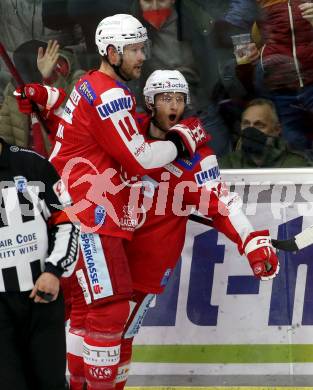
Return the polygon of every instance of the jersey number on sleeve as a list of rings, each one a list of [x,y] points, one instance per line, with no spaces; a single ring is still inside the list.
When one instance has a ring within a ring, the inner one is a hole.
[[[118,124],[121,129],[126,137],[128,142],[132,142],[131,141],[134,135],[138,133],[137,129],[135,129],[131,123],[129,116],[125,116],[123,119],[118,121]]]

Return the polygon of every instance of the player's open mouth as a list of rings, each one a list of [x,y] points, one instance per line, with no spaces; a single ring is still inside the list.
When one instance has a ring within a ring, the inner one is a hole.
[[[176,115],[174,114],[170,114],[169,116],[169,120],[172,122],[174,122],[176,118]]]

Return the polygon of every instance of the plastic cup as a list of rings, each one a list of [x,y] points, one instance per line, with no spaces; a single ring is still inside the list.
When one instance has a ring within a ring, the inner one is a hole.
[[[235,35],[231,36],[232,41],[234,46],[234,52],[236,59],[237,63],[240,65],[249,63],[250,46],[249,45],[251,42],[251,38],[250,34],[237,34],[239,35]]]

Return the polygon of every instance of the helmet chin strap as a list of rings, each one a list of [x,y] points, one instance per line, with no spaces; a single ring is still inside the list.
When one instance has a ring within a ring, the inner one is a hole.
[[[131,80],[131,78],[127,78],[122,75],[120,71],[121,65],[117,66],[118,65],[111,65],[113,68],[115,72],[123,81],[127,82]]]
[[[120,70],[123,63],[123,58],[121,54],[121,60],[119,65],[111,64],[108,60],[109,65],[113,68],[114,72],[124,81],[127,82],[131,80],[131,78],[127,78],[122,74]]]
[[[163,128],[159,122],[158,122],[156,118],[157,108],[153,105],[151,105],[152,111],[152,118],[151,120],[152,124],[156,127],[161,131],[165,133],[167,133],[168,130]]]
[[[167,133],[167,129],[162,128],[162,127],[158,121],[157,121],[155,117],[153,117],[151,121],[153,124],[155,126],[161,131],[165,133]]]

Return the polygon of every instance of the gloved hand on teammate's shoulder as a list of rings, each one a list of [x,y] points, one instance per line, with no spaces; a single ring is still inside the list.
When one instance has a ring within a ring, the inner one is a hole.
[[[66,96],[65,91],[61,88],[57,88],[48,86],[44,86],[37,83],[27,84],[23,87],[19,87],[13,93],[16,98],[19,110],[21,112],[25,114],[31,114],[34,110],[33,103],[37,104],[41,110],[48,110],[48,111],[57,109],[61,105],[64,100]]]
[[[245,242],[243,246],[243,250],[248,259],[250,265],[253,271],[254,275],[262,280],[269,280],[274,278],[278,274],[280,267],[278,258],[272,245],[268,230],[261,231],[257,231],[250,233]]]
[[[192,158],[194,156],[196,149],[202,145],[207,143],[210,139],[210,138],[203,127],[199,119],[195,117],[189,117],[191,118],[184,119],[177,124],[170,128],[166,134],[166,139],[173,142],[177,148],[178,152],[178,157]]]

